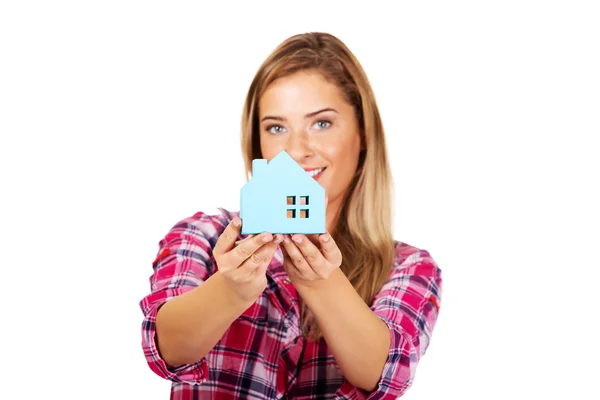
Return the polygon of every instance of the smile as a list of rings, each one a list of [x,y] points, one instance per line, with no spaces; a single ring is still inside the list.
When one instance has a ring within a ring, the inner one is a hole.
[[[320,169],[315,169],[307,171],[308,174],[316,180],[322,173],[326,168],[318,168]]]

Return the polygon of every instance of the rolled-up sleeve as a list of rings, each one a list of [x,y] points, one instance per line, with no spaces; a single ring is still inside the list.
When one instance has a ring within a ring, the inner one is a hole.
[[[409,256],[393,270],[392,275],[375,298],[372,305],[372,309],[388,326],[391,336],[391,344],[390,349],[377,390],[367,398],[372,399],[396,398],[405,393],[414,380],[417,365],[429,346],[432,333],[436,323],[441,301],[441,289],[442,283],[441,272],[436,263],[427,251],[419,250]]]
[[[176,366],[169,366],[162,358],[157,345],[156,334],[156,315],[161,306],[171,299],[195,288],[202,284],[214,272],[215,266],[211,260],[212,250],[211,242],[214,242],[227,223],[220,218],[211,217],[201,213],[197,214],[176,224],[159,243],[159,249],[156,259],[152,262],[153,272],[149,279],[151,292],[141,300],[139,304],[144,316],[142,323],[142,347],[145,358],[151,370],[159,376],[174,382],[180,382],[192,384],[202,384],[208,376],[208,368],[205,357],[195,363]]]
[[[434,260],[426,250],[418,250],[406,257],[398,258],[390,277],[373,300],[371,308],[378,317],[388,326],[391,337],[390,350],[375,392],[368,393],[353,387],[347,382],[341,389],[337,398],[379,400],[396,399],[404,394],[412,384],[418,363],[427,350],[437,320],[441,299],[442,280],[441,271]]]

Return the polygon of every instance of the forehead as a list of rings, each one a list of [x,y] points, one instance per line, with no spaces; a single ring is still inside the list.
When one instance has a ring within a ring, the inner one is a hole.
[[[259,101],[259,112],[261,116],[267,113],[293,114],[295,113],[302,114],[314,111],[316,109],[329,107],[338,108],[343,108],[345,101],[339,88],[335,85],[327,81],[320,73],[311,71],[303,71],[279,79],[270,84],[265,91]]]

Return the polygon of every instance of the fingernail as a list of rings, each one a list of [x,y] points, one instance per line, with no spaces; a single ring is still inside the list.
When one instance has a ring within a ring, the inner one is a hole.
[[[321,237],[321,238],[323,242],[327,242],[329,239],[330,238],[328,234],[326,234]]]
[[[287,245],[288,244],[290,243],[290,239],[289,236],[285,235],[287,236],[284,236],[284,241]]]
[[[280,235],[276,235],[275,239],[275,243],[277,244],[281,242],[282,240],[281,236]]]
[[[265,234],[264,236],[263,234],[262,241],[266,243],[267,242],[271,240],[271,238],[269,234]]]
[[[238,219],[237,217],[233,219],[233,222],[234,226],[239,227],[241,223],[240,222],[239,217]]]
[[[292,236],[292,240],[293,240],[298,243],[301,243],[302,241],[302,237],[300,236]]]

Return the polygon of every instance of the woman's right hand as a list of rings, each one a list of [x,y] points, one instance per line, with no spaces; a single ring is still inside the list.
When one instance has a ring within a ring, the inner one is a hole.
[[[256,235],[251,235],[236,244],[236,240],[240,232],[242,222],[239,217],[235,217],[221,234],[213,250],[213,255],[217,264],[219,274],[223,276],[224,280],[241,301],[247,302],[255,301],[267,286],[266,270],[276,252],[278,245],[283,239],[281,235],[273,235],[267,232]]]

